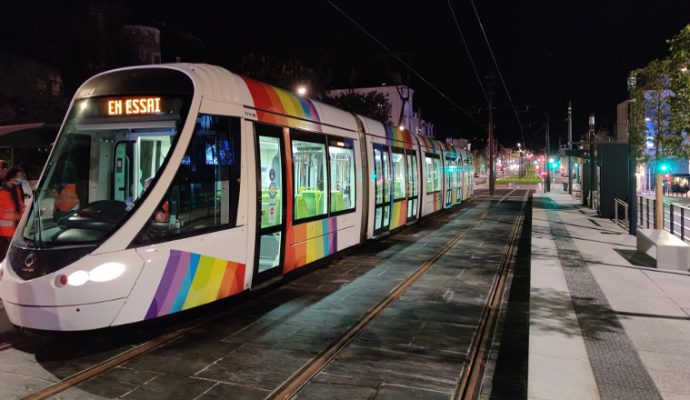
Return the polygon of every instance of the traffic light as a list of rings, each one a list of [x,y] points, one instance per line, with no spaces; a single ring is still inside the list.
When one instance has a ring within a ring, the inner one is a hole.
[[[659,171],[664,174],[670,172],[670,167],[668,163],[669,162],[663,161],[659,163]]]

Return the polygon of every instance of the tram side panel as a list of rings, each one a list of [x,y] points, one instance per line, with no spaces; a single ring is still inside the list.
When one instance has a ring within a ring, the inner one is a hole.
[[[390,232],[415,221],[418,217],[419,191],[419,181],[418,164],[419,154],[413,137],[410,133],[362,116],[358,116],[365,136],[364,151],[369,166],[367,183],[368,195],[366,238],[372,238]]]
[[[418,136],[422,168],[422,204],[421,215],[424,216],[432,214],[441,210],[443,197],[442,193],[444,182],[442,153],[440,142],[426,137]]]
[[[322,124],[318,130],[312,132],[290,128],[290,160],[286,167],[291,177],[288,181],[287,234],[287,244],[284,271],[287,273],[332,255],[339,251],[358,244],[360,235],[363,207],[361,202],[364,177],[356,171],[361,164],[360,145],[354,117],[350,114],[323,104],[316,105],[321,120],[335,121],[341,126],[346,126],[353,129],[336,128],[332,125]]]

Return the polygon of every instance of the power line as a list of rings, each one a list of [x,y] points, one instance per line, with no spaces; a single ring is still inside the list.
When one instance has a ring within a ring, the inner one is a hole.
[[[516,119],[520,128],[522,140],[524,144],[524,131],[517,112],[511,97],[504,79],[501,72],[490,44],[484,28],[473,0],[469,0],[472,6],[476,17],[482,32],[484,38],[490,53],[494,64],[503,86],[512,108]]]
[[[478,126],[483,130],[486,131],[483,125],[478,121],[466,110],[460,106],[413,68],[399,56],[395,54],[384,44],[357,22],[343,10],[337,6],[332,0],[325,0],[328,3],[359,29],[363,32],[385,50],[393,55],[398,62],[399,62],[426,84],[440,95],[457,109],[462,112],[467,116]]]
[[[483,96],[489,107],[491,107],[489,100],[482,81],[480,77],[472,56],[461,29],[455,13],[450,1],[451,0],[446,0],[449,7],[454,21],[462,42],[469,58],[471,65],[482,92]]]

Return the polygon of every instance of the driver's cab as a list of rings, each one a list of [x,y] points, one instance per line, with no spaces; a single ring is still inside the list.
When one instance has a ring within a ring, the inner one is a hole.
[[[130,130],[118,135],[113,147],[105,150],[114,156],[101,162],[113,161],[112,177],[109,187],[101,190],[109,190],[112,195],[112,199],[125,202],[130,210],[145,189],[145,183],[155,177],[172,145],[172,138],[174,134],[170,129],[155,129],[151,130]]]
[[[144,193],[146,183],[153,181],[171,149],[177,131],[174,121],[158,121],[120,129],[108,124],[76,124],[62,142],[47,172],[43,193],[40,199],[43,229],[47,240],[77,242],[98,240],[102,233],[109,231],[123,219],[135,206]],[[50,228],[59,226],[72,229],[62,232]]]

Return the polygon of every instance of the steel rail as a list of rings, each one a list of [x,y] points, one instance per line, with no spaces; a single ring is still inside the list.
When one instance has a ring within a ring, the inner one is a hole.
[[[525,209],[530,191],[528,190],[523,198],[522,207],[515,223],[498,271],[495,277],[489,293],[487,305],[483,311],[479,326],[474,337],[468,353],[467,362],[461,374],[453,399],[458,400],[473,400],[478,398],[482,380],[492,343],[495,328],[497,324],[508,274],[513,263],[513,253],[522,230],[524,221]]]
[[[428,260],[406,279],[390,291],[388,295],[375,306],[353,326],[336,342],[307,363],[299,370],[287,379],[277,388],[272,391],[265,399],[283,400],[292,398],[295,394],[324,368],[334,360],[342,350],[384,310],[432,267],[434,263],[449,251],[461,240],[487,217],[494,208],[518,188],[515,188],[502,197],[498,202],[485,211],[465,229],[450,240]]]

